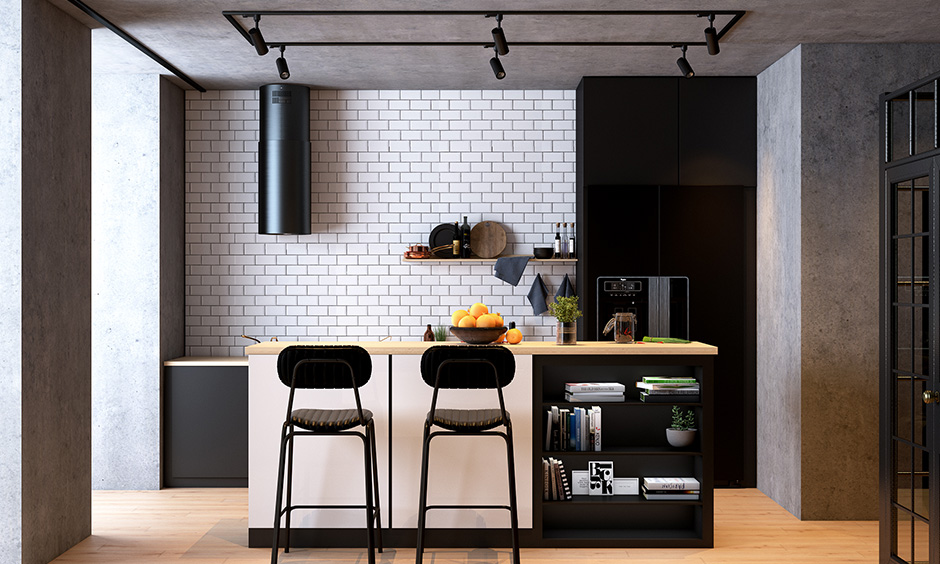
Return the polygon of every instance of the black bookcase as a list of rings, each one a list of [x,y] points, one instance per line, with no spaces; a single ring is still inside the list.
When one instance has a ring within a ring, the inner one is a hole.
[[[756,487],[756,79],[752,77],[696,77],[690,80],[672,77],[584,77],[577,90],[576,220],[579,242],[579,258],[575,273],[584,316],[579,324],[579,339],[597,340],[599,321],[596,317],[596,280],[598,276],[688,276],[690,338],[717,346],[720,354],[716,364],[719,408],[716,415],[716,485]]]
[[[535,356],[533,362],[533,454],[533,534],[540,547],[645,547],[701,548],[713,546],[714,534],[713,451],[713,404],[714,356],[667,356],[659,357],[619,355],[597,356]],[[642,495],[576,496],[566,501],[543,501],[543,479],[541,459],[549,457],[562,460],[569,479],[571,470],[585,470],[591,460],[612,460],[616,477],[648,477],[695,477],[701,484],[700,500],[693,501],[648,501]],[[611,381],[626,385],[625,401],[598,403],[602,410],[602,452],[545,451],[544,440],[546,430],[545,413],[553,405],[561,407],[590,407],[592,403],[565,403],[564,384],[573,381]],[[640,401],[635,382],[648,375],[694,376],[701,385],[700,402],[677,404],[694,409],[698,431],[695,443],[686,448],[673,448],[666,443],[665,430],[670,424],[672,403],[647,404]]]

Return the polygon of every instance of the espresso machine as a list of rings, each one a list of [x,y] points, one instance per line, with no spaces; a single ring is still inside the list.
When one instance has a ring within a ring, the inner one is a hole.
[[[599,341],[614,340],[614,333],[604,334],[604,328],[619,312],[632,313],[634,317],[634,333],[636,340],[641,340],[644,336],[689,339],[688,277],[680,277],[605,276],[597,277],[597,337]]]

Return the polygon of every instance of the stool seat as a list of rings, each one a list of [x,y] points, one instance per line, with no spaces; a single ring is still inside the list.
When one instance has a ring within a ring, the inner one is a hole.
[[[364,421],[360,421],[359,411],[355,409],[315,409],[307,408],[292,410],[291,415],[291,423],[299,427],[307,430],[325,432],[333,432],[345,430],[365,425],[372,421],[373,415],[371,411],[367,409],[362,410]]]
[[[432,424],[454,431],[481,431],[495,428],[504,424],[502,413],[500,409],[447,409],[439,408],[434,411]],[[506,412],[506,419],[510,414]]]

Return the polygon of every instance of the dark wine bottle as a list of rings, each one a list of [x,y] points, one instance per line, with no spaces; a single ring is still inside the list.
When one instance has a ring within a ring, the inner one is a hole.
[[[461,249],[460,230],[458,222],[454,222],[454,226],[452,246],[452,254],[453,258],[461,258]]]
[[[556,222],[556,233],[554,241],[553,258],[557,259],[561,258],[561,243],[560,226],[560,222]]]
[[[460,227],[461,248],[460,253],[461,258],[470,258],[471,254],[470,238],[471,234],[471,229],[467,220],[467,216],[463,216],[463,223]]]

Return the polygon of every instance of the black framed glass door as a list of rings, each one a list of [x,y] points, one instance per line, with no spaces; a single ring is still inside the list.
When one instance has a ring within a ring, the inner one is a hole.
[[[936,479],[938,469],[936,424],[939,413],[940,387],[937,382],[936,307],[937,253],[936,226],[938,206],[937,173],[939,156],[885,169],[882,199],[882,254],[881,465],[882,502],[881,529],[881,559],[882,563],[940,564],[938,489]]]

